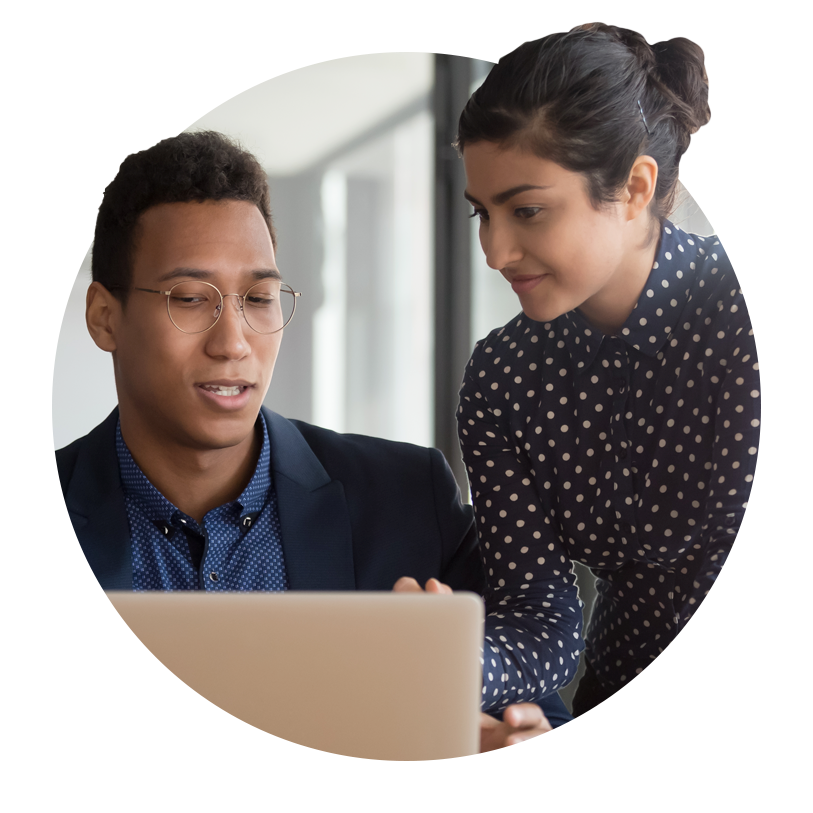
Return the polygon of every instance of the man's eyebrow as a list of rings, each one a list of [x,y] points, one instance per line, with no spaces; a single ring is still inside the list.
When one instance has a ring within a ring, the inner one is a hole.
[[[189,278],[198,279],[206,281],[215,276],[214,272],[208,270],[186,267],[177,267],[165,273],[158,278],[158,282],[164,282],[180,278]],[[281,280],[280,272],[275,268],[260,268],[249,271],[250,275],[253,279],[260,280],[271,278],[277,280]]]
[[[531,190],[545,190],[551,188],[550,186],[542,186],[527,184],[523,184],[504,191],[496,195],[492,198],[492,202],[496,205],[501,205],[505,203],[513,197],[523,192]],[[464,197],[470,202],[474,204],[479,204],[480,202],[467,192],[469,191],[464,191]]]

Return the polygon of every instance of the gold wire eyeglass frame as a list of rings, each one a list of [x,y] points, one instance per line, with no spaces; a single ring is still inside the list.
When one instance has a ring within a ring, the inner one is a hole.
[[[222,294],[216,286],[208,282],[197,280],[185,280],[174,285],[167,291],[134,287],[130,290],[166,295],[167,315],[175,328],[188,335],[197,335],[212,329],[217,324],[223,311],[223,302],[226,297],[232,296],[237,298],[240,312],[242,313],[247,325],[255,332],[261,335],[271,335],[285,328],[292,320],[296,310],[297,298],[301,297],[303,293],[294,291],[291,286],[285,283],[280,283],[281,291],[290,294],[293,298],[293,307],[290,315],[280,328],[265,333],[256,329],[248,320],[245,310],[245,301],[253,289],[265,284],[267,281],[257,283],[249,288],[244,295],[234,294]],[[173,320],[170,308],[170,297],[175,288],[192,282],[202,285],[207,285],[217,293],[220,299],[220,304],[217,309],[217,315],[210,326],[199,331],[188,331],[183,329]],[[112,286],[110,289],[127,290],[119,286]]]

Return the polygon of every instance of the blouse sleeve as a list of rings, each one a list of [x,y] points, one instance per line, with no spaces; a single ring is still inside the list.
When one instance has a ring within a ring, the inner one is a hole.
[[[478,386],[486,368],[479,363],[482,351],[479,343],[465,371],[458,413],[458,433],[470,483],[486,577],[486,630],[483,660],[483,711],[498,712],[510,703],[532,701],[552,693],[574,679],[581,650],[582,605],[568,558],[543,509],[533,483],[531,461],[510,436],[499,407],[490,405]]]
[[[721,569],[735,539],[746,508],[756,465],[760,420],[760,396],[759,371],[754,338],[741,292],[736,290],[734,302],[725,306],[742,317],[726,327],[732,335],[727,358],[723,366],[722,379],[715,417],[715,439],[711,466],[706,483],[705,519],[699,541],[688,551],[684,565],[677,573],[675,596],[679,628],[685,624],[706,595]]]

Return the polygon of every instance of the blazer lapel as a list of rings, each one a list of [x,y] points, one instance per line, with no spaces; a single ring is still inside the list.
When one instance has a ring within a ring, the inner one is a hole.
[[[262,413],[267,423],[271,445],[273,477],[277,498],[282,535],[282,543],[289,586],[293,590],[354,590],[355,586],[351,524],[343,486],[339,480],[332,480],[302,435],[293,424],[281,416],[263,407]]]
[[[70,517],[88,563],[104,589],[132,590],[132,565],[130,531],[115,449],[115,430],[118,418],[117,407],[106,420],[86,436],[78,455],[65,498]]]

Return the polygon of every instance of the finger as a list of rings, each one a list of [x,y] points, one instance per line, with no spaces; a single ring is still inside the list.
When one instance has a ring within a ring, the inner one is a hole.
[[[421,593],[423,590],[415,579],[410,577],[401,577],[395,584],[393,588],[393,592],[400,592]]]
[[[449,586],[442,583],[437,578],[430,578],[426,583],[426,592],[436,594],[452,594],[453,592]]]
[[[503,720],[509,725],[514,728],[520,729],[533,728],[542,724],[549,725],[540,707],[533,703],[522,703],[508,706],[503,713]]]
[[[484,713],[480,713],[480,725],[481,733],[485,730],[489,730],[494,729],[503,724],[500,721],[489,715]]]
[[[527,745],[528,741],[525,734],[512,734],[505,738],[505,748],[512,748],[518,745]]]
[[[547,728],[538,728],[526,731],[512,733],[505,738],[505,746],[511,746],[534,738],[542,734],[547,733],[553,729],[548,726]]]

